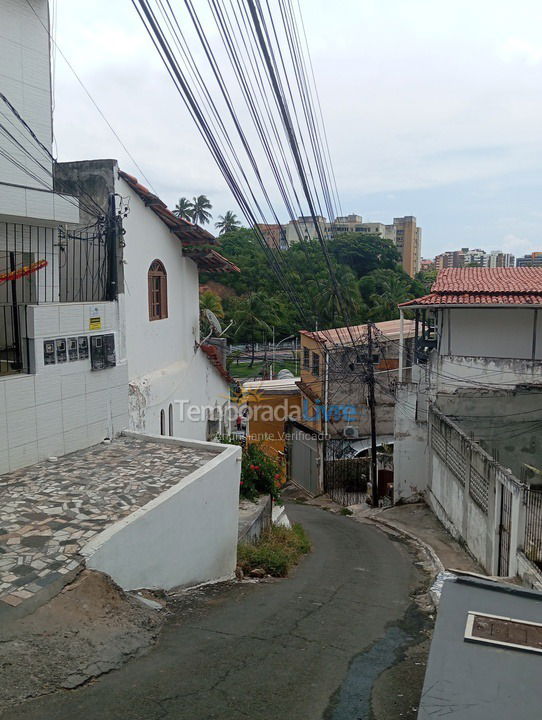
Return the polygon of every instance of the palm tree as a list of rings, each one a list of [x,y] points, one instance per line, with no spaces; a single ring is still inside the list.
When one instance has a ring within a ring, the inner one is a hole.
[[[213,208],[208,198],[204,195],[199,195],[201,196],[194,197],[191,204],[192,208],[192,218],[193,222],[203,225],[208,223],[211,218],[211,214],[209,211]]]
[[[234,230],[240,226],[240,222],[232,211],[227,211],[224,216],[219,216],[218,222],[215,223],[215,227],[219,230],[220,235],[230,232]]]
[[[251,348],[251,361],[248,367],[253,367],[255,356],[255,345],[257,337],[263,332],[271,334],[271,325],[277,321],[276,304],[272,299],[260,292],[261,293],[251,293],[241,298],[238,298],[233,309],[232,318],[235,322],[235,330],[234,335],[248,340]]]
[[[192,220],[193,206],[191,202],[185,197],[181,197],[173,210],[173,214],[177,216],[178,218],[190,221]]]
[[[407,282],[403,278],[395,276],[389,276],[382,284],[380,292],[372,295],[370,299],[372,304],[371,314],[380,321],[395,319],[399,316],[398,304],[412,298]]]

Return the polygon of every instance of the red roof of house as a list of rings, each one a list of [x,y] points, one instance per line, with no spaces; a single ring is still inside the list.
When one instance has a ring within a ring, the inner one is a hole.
[[[210,362],[224,379],[229,383],[235,382],[233,378],[221,362],[219,353],[217,349],[214,345],[208,344],[201,344],[201,349],[208,357]]]
[[[199,246],[217,245],[218,241],[211,233],[197,225],[174,215],[163,201],[142,184],[133,176],[119,170],[119,175],[142,200],[181,241],[184,248],[184,254],[194,260],[199,267],[210,272],[241,272],[237,266],[212,248]]]
[[[401,303],[399,307],[453,305],[542,305],[542,268],[462,268],[456,269],[450,268],[440,271],[431,289],[431,293],[420,298]]]

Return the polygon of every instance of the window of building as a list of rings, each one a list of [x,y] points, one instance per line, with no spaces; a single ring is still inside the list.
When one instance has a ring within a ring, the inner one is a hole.
[[[148,272],[148,295],[149,317],[150,321],[163,319],[168,317],[167,302],[167,275],[164,266],[160,260],[154,260],[151,265]]]
[[[165,411],[162,409],[160,413],[160,434],[164,436],[165,434],[166,436],[166,428]]]
[[[169,436],[173,436],[174,432],[173,431],[173,404],[170,403],[169,406],[169,432]]]
[[[310,354],[309,349],[305,348],[303,350],[303,366],[305,369],[309,369],[310,361]]]
[[[314,352],[312,354],[312,373],[315,377],[320,375],[320,355]]]

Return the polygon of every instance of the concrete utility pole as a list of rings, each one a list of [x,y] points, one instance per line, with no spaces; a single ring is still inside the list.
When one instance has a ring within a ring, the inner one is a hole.
[[[375,404],[375,382],[373,360],[373,350],[372,323],[368,321],[367,326],[368,348],[367,380],[371,430],[371,468],[372,490],[372,501],[373,507],[378,507],[378,487],[377,464],[376,437]]]

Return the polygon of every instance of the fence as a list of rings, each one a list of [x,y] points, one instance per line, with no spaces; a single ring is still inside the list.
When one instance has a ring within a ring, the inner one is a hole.
[[[326,443],[326,448],[324,464],[324,490],[334,501],[346,506],[363,502],[366,498],[367,488],[370,472],[370,459],[366,457],[360,458],[344,456],[345,444],[343,440],[328,439]]]
[[[530,487],[525,490],[524,500],[525,504],[525,523],[524,546],[524,552],[528,559],[542,569],[542,488],[536,488]]]
[[[108,299],[113,299],[111,254],[104,221],[90,227],[68,232],[55,228],[13,223],[0,223],[0,375],[27,371],[26,346],[27,331],[26,320],[28,305],[49,303],[102,301]]]
[[[456,424],[432,405],[429,412],[430,444],[433,453],[430,471],[429,502],[436,514],[455,536],[464,540],[473,554],[488,572],[505,576],[515,572],[516,552],[522,542],[519,536],[523,509],[522,494],[523,484],[506,468],[502,466]],[[540,528],[542,515],[532,522],[533,533],[537,521]]]

